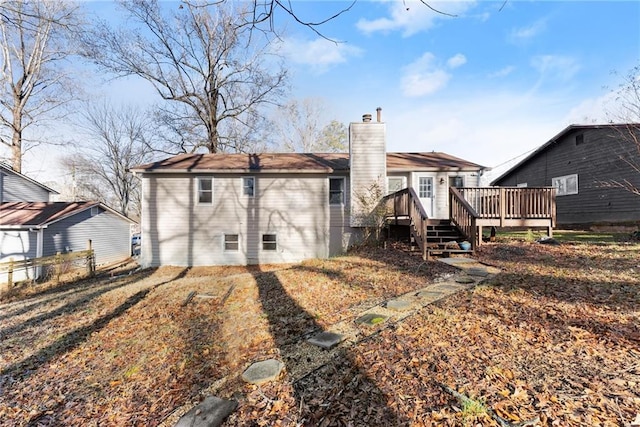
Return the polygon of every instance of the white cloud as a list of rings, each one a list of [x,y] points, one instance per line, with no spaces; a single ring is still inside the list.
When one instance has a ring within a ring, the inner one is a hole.
[[[509,38],[512,42],[517,42],[526,41],[534,38],[546,30],[546,20],[542,19],[532,23],[528,26],[519,28],[512,29]]]
[[[565,118],[566,124],[599,124],[606,123],[612,119],[611,107],[615,102],[616,95],[613,93],[608,93],[602,96],[594,98],[590,98],[583,100],[569,111]]]
[[[453,69],[465,64],[467,60],[465,56],[461,54],[457,54],[447,60],[447,64],[449,68]]]
[[[335,43],[331,41],[320,38],[314,40],[288,39],[283,42],[282,47],[282,52],[291,62],[310,66],[317,72],[321,73],[326,71],[333,66],[347,62],[350,58],[362,55],[362,49],[345,43]]]
[[[431,52],[426,52],[422,56],[412,63],[403,68],[403,75],[401,79],[401,86],[404,95],[408,97],[419,97],[432,94],[445,87],[448,83],[452,76],[448,69],[453,69],[461,66],[466,63],[466,57],[461,54],[457,54],[448,59],[445,67],[439,64],[436,57]]]
[[[559,79],[565,81],[572,79],[579,70],[580,66],[576,60],[570,57],[557,55],[540,55],[532,58],[531,61],[531,65],[544,77],[550,77]]]
[[[429,7],[419,0],[406,0],[404,1],[393,1],[389,2],[389,17],[383,17],[371,20],[364,19],[360,19],[356,25],[359,30],[366,34],[381,32],[401,31],[404,37],[408,37],[417,33],[429,30],[434,26],[438,19],[448,18],[445,14],[452,15],[460,15],[476,5],[474,1],[428,1]],[[443,13],[434,11],[434,9]]]
[[[491,78],[500,78],[505,77],[511,74],[515,69],[515,67],[510,65],[503,68],[495,72],[489,74],[488,77]]]

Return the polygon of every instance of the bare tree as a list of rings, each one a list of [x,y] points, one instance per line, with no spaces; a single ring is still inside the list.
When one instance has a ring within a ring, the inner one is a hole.
[[[607,112],[611,123],[616,124],[614,137],[618,139],[623,153],[620,157],[623,167],[630,169],[633,175],[623,179],[611,180],[599,183],[602,187],[621,188],[640,197],[640,142],[640,65],[636,65],[624,76],[618,88],[614,90],[614,107]]]
[[[277,110],[277,115],[273,118],[275,134],[278,139],[277,143],[280,150],[294,152],[338,152],[346,150],[347,133],[346,126],[337,120],[333,120],[326,124],[325,115],[325,108],[321,99],[315,98],[307,98],[300,100],[291,100]]]
[[[85,55],[105,70],[120,76],[135,75],[150,83],[163,100],[170,101],[163,105],[159,115],[172,135],[172,152],[193,152],[200,149],[213,153],[220,151],[237,151],[239,142],[235,138],[237,128],[254,126],[254,117],[260,114],[262,108],[276,103],[285,89],[287,75],[269,37],[252,37],[251,30],[244,25],[250,13],[227,3],[207,6],[185,3],[170,10],[156,0],[127,0],[120,2],[128,16],[129,27],[115,30],[102,21],[85,41],[87,48]]]
[[[249,0],[251,16],[246,23],[253,28],[262,28],[265,23],[269,31],[276,32],[274,21],[277,14],[281,13],[291,18],[298,24],[305,26],[318,35],[323,38],[331,40],[319,29],[325,24],[352,10],[359,0],[351,0],[345,3],[338,2],[334,3],[335,8],[320,19],[314,20],[308,19],[302,16],[295,8],[296,3],[289,0]],[[435,7],[432,2],[424,0],[419,0],[419,3],[438,14],[454,17],[457,16]],[[189,2],[189,0],[183,0],[188,4],[198,7],[228,3],[233,0],[211,0],[198,3]],[[407,12],[410,8],[406,0],[402,0]],[[503,9],[508,0],[504,0],[499,10]]]
[[[124,215],[134,215],[139,213],[140,187],[139,180],[128,170],[132,167],[150,161],[152,156],[151,143],[153,124],[148,114],[132,107],[113,106],[108,104],[90,105],[82,115],[81,126],[87,138],[79,152],[64,159],[63,163],[73,179],[74,198],[83,198],[96,199],[115,208]]]
[[[17,171],[21,171],[23,154],[31,148],[41,143],[41,140],[27,138],[25,131],[30,127],[47,119],[60,118],[53,113],[73,99],[73,91],[68,90],[69,77],[61,65],[70,56],[68,34],[77,23],[76,18],[77,9],[68,1],[36,1],[14,0],[0,2],[0,143],[9,150],[12,166]]]

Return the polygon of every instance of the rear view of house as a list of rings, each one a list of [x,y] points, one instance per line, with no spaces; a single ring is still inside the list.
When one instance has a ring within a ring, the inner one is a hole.
[[[142,180],[142,244],[140,262],[143,266],[170,265],[213,265],[283,263],[312,258],[324,258],[342,253],[361,238],[363,221],[371,208],[358,203],[361,195],[373,191],[379,197],[402,188],[415,187],[431,218],[449,218],[449,186],[477,186],[485,167],[442,153],[386,153],[386,124],[382,122],[378,111],[377,120],[372,122],[370,114],[363,116],[363,121],[350,124],[350,153],[184,154],[132,169]]]

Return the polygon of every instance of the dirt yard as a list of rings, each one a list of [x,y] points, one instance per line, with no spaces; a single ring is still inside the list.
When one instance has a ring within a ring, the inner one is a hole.
[[[0,425],[139,426],[172,425],[180,414],[210,393],[240,403],[225,426],[268,425],[416,425],[491,425],[630,426],[640,413],[640,244],[570,245],[551,246],[532,243],[500,243],[483,246],[475,257],[503,271],[475,288],[430,305],[399,323],[383,325],[373,335],[339,351],[320,369],[298,378],[291,375],[306,360],[286,354],[287,346],[341,321],[350,321],[364,310],[400,294],[422,288],[456,270],[439,262],[424,262],[397,249],[365,251],[338,258],[284,266],[133,270],[50,288],[40,285],[0,303]],[[287,368],[278,380],[259,387],[244,383],[239,376],[251,363],[269,358],[281,359]]]

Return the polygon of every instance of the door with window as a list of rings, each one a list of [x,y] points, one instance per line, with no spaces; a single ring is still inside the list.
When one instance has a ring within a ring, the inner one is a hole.
[[[415,175],[414,188],[429,218],[434,218],[435,191],[434,185],[435,179],[435,174],[419,173]]]

